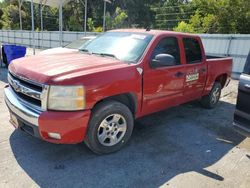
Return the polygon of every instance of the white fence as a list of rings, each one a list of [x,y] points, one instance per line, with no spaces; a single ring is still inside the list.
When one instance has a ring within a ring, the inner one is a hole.
[[[246,58],[249,52],[250,48],[250,34],[200,34],[205,48],[205,50],[208,55],[225,56],[233,57],[234,60],[233,69],[234,76],[237,77],[243,70]],[[29,47],[33,47],[32,39],[33,35],[31,31],[7,30],[0,30],[0,43],[8,43],[22,45]],[[36,32],[34,36],[35,36],[35,47],[38,48],[45,48],[43,49],[49,48],[56,47],[60,46],[59,35],[59,31],[48,31],[50,32],[44,31],[46,32]],[[85,35],[85,32],[73,32],[63,31],[63,39],[62,43],[64,45]],[[98,33],[88,32],[86,34],[87,36],[92,35],[98,35]]]
[[[8,30],[0,30],[0,42],[3,43],[22,45],[29,47],[33,47],[33,33],[30,31],[9,30]],[[35,44],[34,44],[36,48],[42,48],[44,49],[56,47],[60,46],[60,35],[59,31],[46,31],[44,32],[35,32],[34,36],[35,40]],[[85,33],[83,32],[70,32],[64,31],[63,34],[63,40],[62,42],[63,46],[81,37],[85,36]],[[86,32],[86,36],[92,35],[98,35],[98,33],[90,32]]]
[[[228,56],[233,58],[233,75],[234,77],[238,77],[239,75],[243,70],[247,56],[250,50],[250,34],[233,34],[229,35],[221,34],[203,34],[199,35],[201,36],[205,50],[208,55],[224,56]]]

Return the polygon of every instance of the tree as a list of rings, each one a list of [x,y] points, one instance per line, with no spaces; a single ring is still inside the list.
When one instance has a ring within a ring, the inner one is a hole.
[[[8,6],[4,9],[3,10],[2,18],[1,21],[0,21],[4,29],[19,29],[19,11],[17,6],[15,5],[10,4],[9,6]],[[25,17],[26,15],[24,11],[22,11],[22,17]]]
[[[126,27],[150,28],[174,30],[187,32],[206,33],[250,33],[250,0],[125,0],[116,0],[111,3],[107,3],[107,12],[106,23],[108,29]],[[66,4],[63,9],[63,20],[64,30],[84,31],[84,4],[79,0],[75,0]],[[0,28],[19,29],[19,16],[17,13],[17,0],[0,0]],[[91,31],[101,31],[103,20],[103,1],[97,0],[88,1],[88,18],[93,19],[88,22],[88,29]],[[44,19],[44,30],[58,30],[58,9],[45,6],[43,15]],[[22,6],[23,28],[24,29],[30,30],[31,26],[30,3],[25,1]],[[39,6],[35,3],[34,8],[35,29],[36,28],[40,29],[40,15]]]
[[[122,28],[124,25],[125,21],[127,18],[128,17],[125,11],[118,7],[117,6],[115,13],[111,16],[109,12],[107,13],[106,20],[107,29]]]
[[[160,2],[153,5],[151,9],[155,12],[155,27],[161,29],[166,29],[170,30],[176,26],[177,26],[179,22],[188,20],[193,12],[192,7],[188,5],[190,4],[189,1],[185,0],[163,0],[165,1],[160,1]]]
[[[187,24],[186,22],[182,21],[178,23],[178,27],[177,25],[173,30],[179,32],[194,33],[194,29],[191,24]]]
[[[250,1],[248,0],[194,0],[189,4],[196,9],[195,13],[191,17],[185,24],[189,27],[194,29],[194,32],[199,33],[250,33]],[[178,27],[174,28],[179,30],[182,28],[179,22]]]

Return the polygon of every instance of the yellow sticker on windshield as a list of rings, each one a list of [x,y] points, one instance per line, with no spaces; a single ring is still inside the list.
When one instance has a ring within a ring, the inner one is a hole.
[[[199,73],[195,73],[191,74],[187,74],[186,77],[186,82],[189,82],[194,81],[199,79]]]

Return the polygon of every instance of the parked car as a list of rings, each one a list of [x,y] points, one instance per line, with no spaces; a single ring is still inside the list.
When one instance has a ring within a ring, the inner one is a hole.
[[[234,116],[234,127],[237,131],[246,136],[250,137],[250,53],[249,53],[247,58],[244,70],[240,77],[238,92],[238,94],[236,108]]]
[[[41,51],[40,54],[45,55],[55,54],[59,54],[70,53],[78,51],[83,45],[92,40],[97,37],[95,36],[85,36],[87,37],[83,37],[68,44],[63,47],[58,47],[45,50]]]
[[[229,83],[232,65],[232,59],[227,57],[218,57],[206,56],[199,36],[175,32],[151,30],[128,29],[109,31],[94,39],[78,52],[58,55],[42,55],[32,56],[13,61],[9,68],[9,86],[5,88],[5,100],[10,112],[11,121],[14,126],[30,134],[48,142],[68,144],[83,142],[94,152],[100,154],[115,152],[123,147],[128,141],[132,133],[135,119],[171,107],[195,100],[200,100],[203,107],[210,109],[216,107],[220,97],[221,89]]]

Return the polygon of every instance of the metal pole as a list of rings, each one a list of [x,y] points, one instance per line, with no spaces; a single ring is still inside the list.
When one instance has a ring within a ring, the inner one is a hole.
[[[62,16],[63,18],[62,12],[63,4],[62,0],[60,1],[59,10],[59,24],[60,38],[60,46],[62,46],[62,37],[63,25],[62,21],[63,23],[62,18],[63,20]]]
[[[230,55],[231,43],[233,39],[233,38],[232,34],[229,39],[227,50],[227,52],[226,56],[228,56],[229,58]]]
[[[32,36],[33,40],[32,38],[33,42],[33,55],[35,55],[35,40],[34,25],[34,13],[33,0],[31,0],[31,9],[32,23]]]
[[[41,24],[41,47],[43,50],[43,5],[42,0],[40,2],[40,10]]]
[[[22,4],[22,0],[18,0],[19,8],[19,14],[20,26],[20,30],[22,30],[22,17],[21,10]]]
[[[84,23],[84,27],[85,37],[87,33],[86,33],[87,19],[87,0],[85,0],[85,14]]]
[[[103,21],[103,32],[105,32],[105,27],[106,23],[105,25],[106,17],[106,1],[104,0],[104,8]]]

